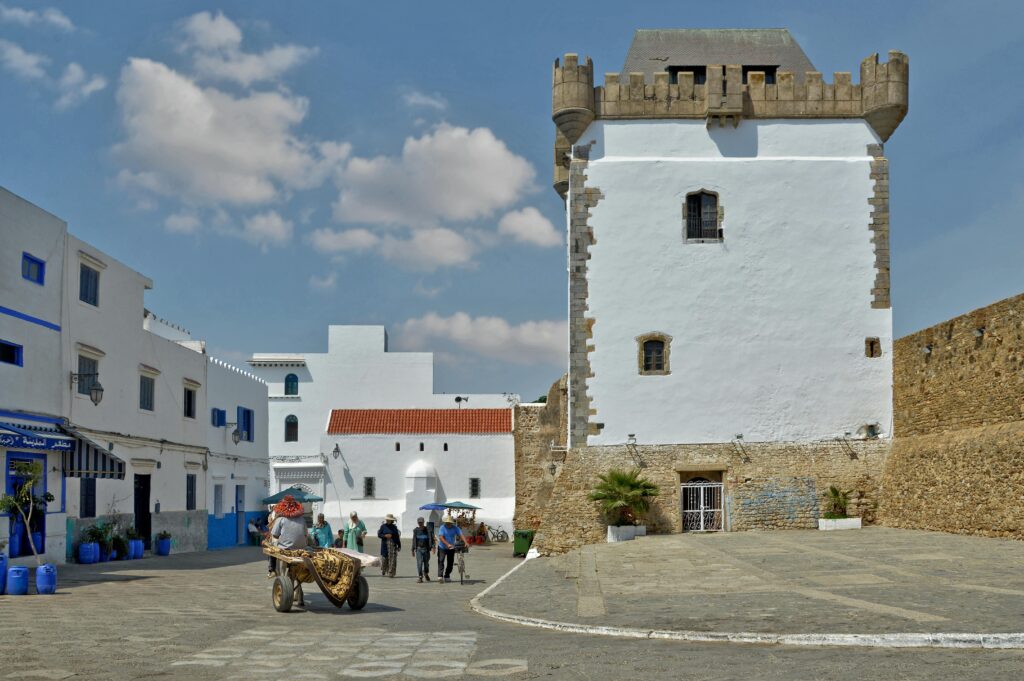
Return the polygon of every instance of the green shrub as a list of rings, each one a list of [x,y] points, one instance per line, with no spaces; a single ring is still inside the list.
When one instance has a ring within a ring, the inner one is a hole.
[[[589,495],[591,501],[599,502],[600,509],[609,524],[616,525],[631,524],[642,517],[650,509],[650,499],[657,496],[660,492],[658,486],[642,477],[639,469],[627,470],[613,469],[598,477],[600,482]]]

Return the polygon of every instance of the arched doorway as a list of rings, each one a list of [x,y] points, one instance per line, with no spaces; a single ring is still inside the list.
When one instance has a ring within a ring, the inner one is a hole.
[[[723,482],[714,482],[704,477],[693,477],[682,483],[680,491],[682,522],[682,528],[684,532],[698,532],[721,531],[723,527],[723,514],[722,510],[723,492]]]

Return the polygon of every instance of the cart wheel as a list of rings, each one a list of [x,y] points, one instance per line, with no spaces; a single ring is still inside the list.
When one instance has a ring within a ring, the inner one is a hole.
[[[358,575],[351,588],[347,600],[349,607],[354,610],[360,610],[367,604],[369,593],[369,587],[367,581],[362,575]]]
[[[272,599],[275,609],[279,612],[286,612],[290,611],[293,601],[294,593],[294,585],[292,580],[288,574],[281,574],[274,578],[272,589]]]

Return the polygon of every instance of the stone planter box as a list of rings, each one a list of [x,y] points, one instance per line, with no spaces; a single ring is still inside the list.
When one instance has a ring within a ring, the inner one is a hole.
[[[629,525],[627,526],[608,526],[607,531],[607,542],[612,543],[633,540],[636,535],[635,530],[635,526]]]
[[[647,535],[647,530],[646,525],[634,525],[634,537],[641,537]]]
[[[860,529],[862,526],[861,517],[851,517],[853,518],[829,519],[818,519],[818,529],[824,531],[855,529]]]

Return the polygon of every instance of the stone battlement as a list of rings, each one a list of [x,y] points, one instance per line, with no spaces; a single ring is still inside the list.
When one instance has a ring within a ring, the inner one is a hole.
[[[555,160],[555,187],[564,198],[568,177],[563,158],[593,119],[705,119],[709,125],[738,125],[741,119],[808,118],[864,118],[883,141],[888,139],[906,115],[908,107],[909,59],[899,51],[889,51],[887,62],[880,62],[876,53],[860,62],[860,83],[853,83],[851,72],[835,72],[831,83],[825,82],[820,72],[807,72],[802,83],[789,71],[777,71],[775,84],[767,84],[764,72],[750,71],[744,84],[741,65],[707,65],[705,84],[696,84],[692,72],[679,72],[677,83],[671,83],[669,72],[654,73],[654,84],[646,84],[644,73],[606,73],[604,86],[594,86],[593,65],[590,57],[581,65],[577,54],[569,53],[554,62],[552,78],[552,118],[556,125]]]

